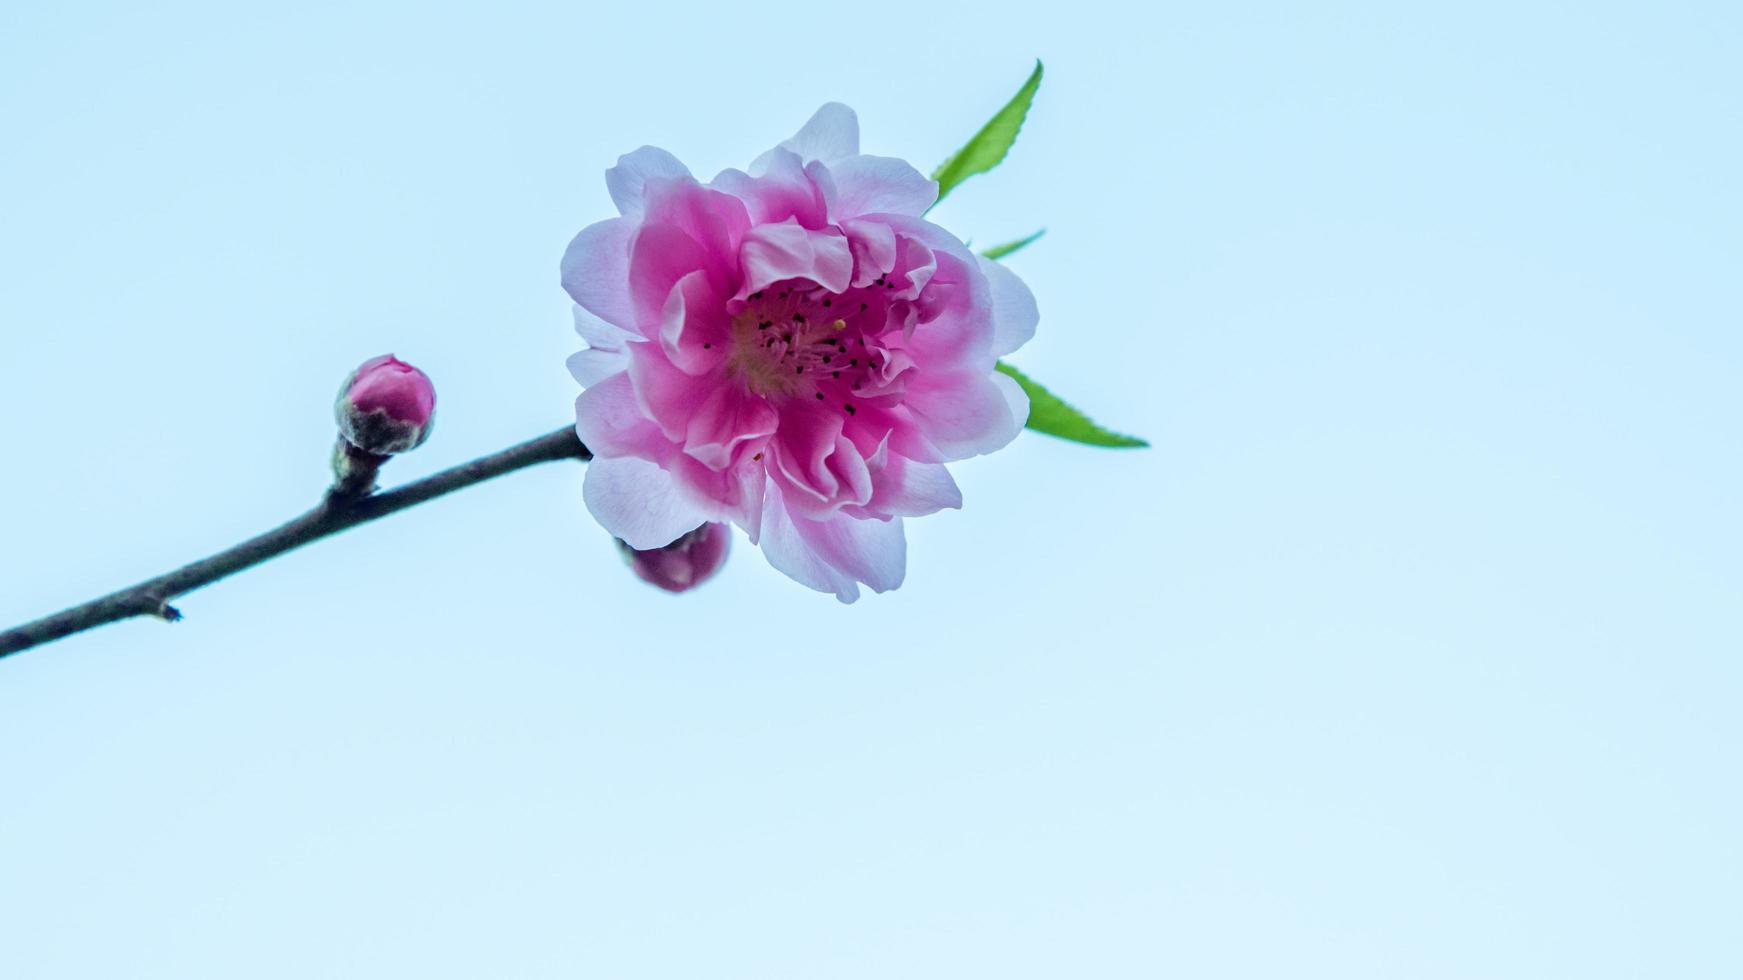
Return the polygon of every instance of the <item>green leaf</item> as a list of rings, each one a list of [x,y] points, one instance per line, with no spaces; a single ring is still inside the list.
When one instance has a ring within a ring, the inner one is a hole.
[[[1149,443],[1142,439],[1113,432],[1102,427],[1012,366],[1001,361],[996,364],[997,370],[1013,379],[1023,388],[1030,401],[1030,413],[1026,424],[1027,428],[1068,440],[1095,446],[1115,448],[1149,447]]]
[[[989,259],[996,260],[1001,259],[1024,248],[1042,237],[1047,230],[1043,228],[1021,239],[994,246],[985,250],[980,254]]]
[[[1016,138],[1040,84],[1043,72],[1042,63],[1038,60],[1033,72],[1011,100],[991,118],[969,142],[938,167],[931,178],[939,183],[938,197],[940,201],[953,189],[970,176],[988,171],[1003,160]]]

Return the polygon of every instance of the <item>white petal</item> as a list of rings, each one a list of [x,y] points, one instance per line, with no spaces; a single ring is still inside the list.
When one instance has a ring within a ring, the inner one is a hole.
[[[827,164],[834,188],[829,201],[830,215],[837,220],[868,214],[898,214],[919,217],[936,201],[938,185],[905,161],[895,158],[864,155],[856,155]]]
[[[994,357],[1002,357],[1016,350],[1033,338],[1038,323],[1039,315],[1033,294],[1016,274],[996,261],[977,256],[979,267],[989,281],[993,303],[994,325],[992,345]]]
[[[690,173],[683,163],[667,151],[653,146],[644,146],[619,158],[617,166],[606,170],[607,188],[620,213],[626,217],[638,217],[645,211],[644,190],[646,182],[652,178],[690,177]]]
[[[621,349],[626,342],[639,339],[639,334],[634,334],[602,319],[577,304],[572,304],[572,316],[576,332],[591,348]]]
[[[900,587],[905,577],[905,537],[902,519],[887,520],[859,519],[841,513],[827,520],[813,521],[798,517],[793,518],[801,537],[820,559],[880,593]]]
[[[946,374],[926,374],[922,372],[908,385],[904,402],[918,426],[919,432],[950,461],[995,451],[1009,443],[1022,429],[1028,413],[1027,397],[1015,382],[1001,373],[991,372],[984,374],[965,371]]]
[[[1031,405],[1028,395],[1015,380],[1002,373],[995,373],[991,378],[1004,397],[1011,417],[1019,430],[1025,426],[1031,409]]]
[[[823,560],[802,537],[797,526],[785,507],[779,486],[771,481],[766,490],[759,546],[772,567],[805,586],[817,591],[835,594],[840,601],[850,604],[859,597],[859,589],[854,578]]]
[[[841,103],[829,102],[820,107],[798,132],[780,145],[797,154],[805,161],[818,160],[828,163],[859,154],[859,130],[856,113],[849,107]]]
[[[595,458],[587,467],[583,491],[586,507],[606,530],[635,548],[644,550],[663,546],[705,522],[708,518],[680,495],[669,474],[653,463],[633,458]]]
[[[601,383],[608,378],[627,369],[629,357],[625,351],[600,348],[590,348],[575,353],[568,358],[567,365],[572,375],[578,383],[585,387]]]
[[[629,285],[630,248],[636,228],[635,222],[621,217],[599,222],[584,228],[570,243],[560,264],[561,283],[572,299],[589,312],[613,325],[628,330],[636,326]]]
[[[866,507],[868,511],[882,515],[904,517],[925,516],[946,508],[960,509],[962,505],[961,491],[945,465],[912,461],[902,456],[892,454],[886,470],[874,478],[875,494]]]

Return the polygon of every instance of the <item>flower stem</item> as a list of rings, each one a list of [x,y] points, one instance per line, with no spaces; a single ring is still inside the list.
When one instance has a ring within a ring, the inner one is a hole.
[[[315,508],[280,526],[216,554],[135,585],[0,633],[0,658],[101,625],[138,616],[154,616],[171,622],[182,618],[170,600],[309,543],[501,475],[544,462],[566,459],[590,460],[592,455],[570,426],[440,472],[387,492],[358,496],[329,492]]]

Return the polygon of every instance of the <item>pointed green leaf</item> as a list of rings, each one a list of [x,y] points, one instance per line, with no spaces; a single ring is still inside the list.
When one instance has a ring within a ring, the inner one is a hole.
[[[988,171],[1003,160],[1018,134],[1041,81],[1044,67],[1038,60],[1034,71],[1012,99],[989,120],[969,142],[938,167],[932,178],[939,183],[938,200],[942,200],[952,189],[970,176]]]
[[[1021,239],[994,246],[985,250],[981,254],[988,259],[999,260],[1026,247],[1040,238],[1045,234],[1047,229],[1043,228]]]
[[[1149,443],[1142,439],[1116,433],[1101,427],[1086,416],[1010,365],[1001,361],[996,364],[997,370],[1015,380],[1030,398],[1030,411],[1026,428],[1068,440],[1095,446],[1115,448],[1149,447]]]

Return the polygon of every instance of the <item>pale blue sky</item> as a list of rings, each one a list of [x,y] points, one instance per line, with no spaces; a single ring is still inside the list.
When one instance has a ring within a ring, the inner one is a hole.
[[[740,540],[720,580],[678,599],[635,582],[581,506],[578,465],[517,475],[331,541],[186,598],[184,624],[126,623],[0,663],[0,976],[68,977],[1150,978],[1737,977],[1743,904],[1739,414],[1742,16],[1735,4],[1220,4],[876,5],[298,4],[36,4],[0,8],[0,625],[22,620],[226,545],[301,509],[321,490],[337,381],[362,358],[391,351],[427,369],[441,390],[436,436],[387,475],[411,478],[565,423],[574,389],[562,361],[576,346],[555,267],[569,236],[610,211],[601,173],[622,151],[654,142],[706,173],[745,163],[832,98],[858,108],[868,151],[937,163],[1045,59],[1048,80],[1007,166],[962,187],[934,216],[980,243],[1051,229],[1012,263],[1040,298],[1041,333],[1014,361],[1155,449],[1119,455],[1026,435],[1005,453],[958,467],[966,509],[911,523],[908,585],[849,608],[786,581]]]

